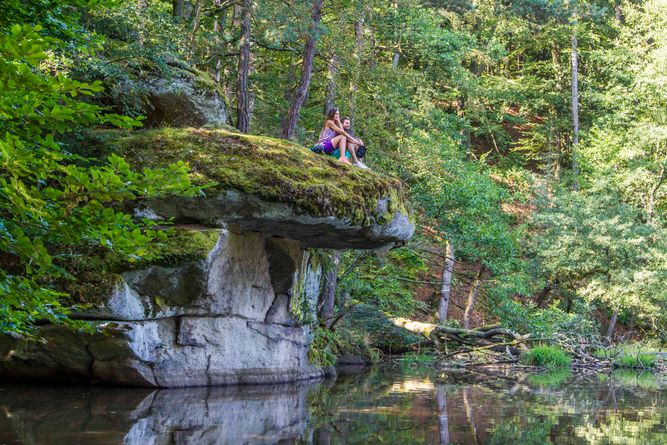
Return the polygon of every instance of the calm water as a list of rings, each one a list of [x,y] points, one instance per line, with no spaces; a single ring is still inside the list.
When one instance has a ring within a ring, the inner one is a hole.
[[[273,444],[277,443],[350,444],[384,443],[389,444],[577,444],[581,443],[667,444],[667,382],[650,374],[623,373],[574,379],[566,372],[544,375],[523,375],[515,371],[505,371],[492,375],[477,373],[439,373],[392,366],[384,370],[342,372],[335,382],[311,384],[233,388],[202,388],[158,390],[69,387],[50,388],[0,385],[0,444]]]

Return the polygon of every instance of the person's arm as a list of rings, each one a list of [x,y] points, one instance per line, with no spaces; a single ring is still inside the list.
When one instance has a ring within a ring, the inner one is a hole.
[[[333,121],[327,121],[327,126],[336,132],[345,136],[350,140],[357,145],[360,145],[358,140],[346,132],[342,128],[337,126]]]

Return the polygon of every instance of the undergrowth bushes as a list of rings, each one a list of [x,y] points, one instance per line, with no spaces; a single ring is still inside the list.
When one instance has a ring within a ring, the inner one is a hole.
[[[564,352],[563,350],[555,346],[545,345],[542,345],[531,348],[522,355],[520,360],[523,364],[535,366],[543,366],[549,368],[560,368],[569,366],[571,362],[571,357]]]

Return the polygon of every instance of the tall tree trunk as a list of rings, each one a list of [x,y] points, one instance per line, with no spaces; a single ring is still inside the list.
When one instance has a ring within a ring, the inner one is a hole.
[[[623,22],[624,24],[624,18],[622,12],[621,5],[621,1],[619,0],[615,0],[614,13],[615,11],[615,19],[622,24]]]
[[[572,162],[572,169],[574,178],[573,185],[573,190],[577,191],[579,188],[578,178],[579,174],[579,167],[577,158],[579,141],[579,110],[578,87],[578,63],[577,42],[576,33],[574,30],[571,39],[571,45],[572,91],[572,107],[573,129]]]
[[[550,118],[551,128],[554,135],[549,150],[550,155],[549,164],[549,171],[553,176],[554,182],[558,182],[559,180],[560,159],[562,155],[561,135],[558,126],[558,120],[559,116],[558,109],[554,109]],[[560,61],[560,50],[556,43],[552,43],[551,48],[551,58],[556,80],[556,91],[559,96],[562,94],[564,86],[564,75],[563,68]],[[556,151],[552,149],[555,145]]]
[[[655,207],[657,199],[657,194],[665,179],[666,167],[667,160],[662,163],[658,179],[654,185],[650,190],[646,206],[646,216],[648,224],[652,224],[655,214]]]
[[[615,329],[616,323],[617,325],[618,312],[616,309],[613,313],[609,323],[608,329],[606,334],[606,338],[607,338],[609,342],[611,342],[613,337],[613,333]]]
[[[442,276],[440,296],[438,312],[438,318],[441,323],[447,320],[448,309],[450,300],[454,265],[455,265],[455,253],[452,241],[448,239],[447,243],[445,256],[446,256],[442,272]]]
[[[395,69],[399,66],[398,65],[400,58],[400,53],[397,48],[394,52],[392,59],[392,68]]]
[[[337,64],[338,63],[335,51],[335,49],[330,59],[329,64],[328,74],[328,78],[325,96],[324,111],[325,116],[328,111],[334,107],[336,98],[337,90],[338,67]]]
[[[218,84],[221,84],[222,76],[222,56],[224,52],[224,47],[225,43],[223,34],[225,26],[227,14],[226,8],[215,21],[214,24],[214,32],[216,40],[216,47],[215,51],[217,52],[216,56],[215,73],[215,79]]]
[[[137,7],[139,14],[139,20],[143,22],[143,14],[145,10],[146,10],[148,5],[147,2],[149,0],[137,0]],[[138,39],[137,39],[139,47],[143,47],[145,42],[143,31],[143,26],[142,26],[138,34]]]
[[[178,23],[182,20],[184,12],[184,4],[185,0],[172,0],[172,14]]]
[[[238,65],[237,90],[237,128],[243,133],[248,133],[250,129],[250,100],[248,86],[248,79],[250,68],[251,20],[251,14],[252,0],[243,0],[242,8],[241,31],[240,47]]]
[[[311,19],[304,49],[301,75],[299,83],[292,96],[290,106],[284,123],[281,137],[284,139],[293,139],[296,129],[301,109],[307,96],[312,76],[313,61],[316,47],[316,40],[317,29],[320,23],[323,0],[313,0]]]
[[[363,29],[364,11],[363,0],[359,0],[357,3],[357,17],[354,25],[355,35],[354,70],[351,77],[350,90],[350,98],[349,105],[352,130],[354,127],[356,115],[356,98],[361,71],[364,45],[363,34]]]
[[[483,271],[483,265],[480,264],[478,271],[469,291],[468,296],[467,304],[465,310],[463,320],[463,329],[470,329],[470,321],[471,317],[476,301],[477,297],[479,293],[479,288],[481,284],[481,278]]]
[[[320,318],[328,329],[331,325],[333,321],[335,299],[335,295],[337,284],[337,279],[339,270],[341,254],[339,250],[334,250],[331,254],[331,266],[325,275],[324,285],[322,293],[322,300],[320,314]]]
[[[190,51],[189,49],[190,58],[194,57],[196,51],[197,35],[199,29],[201,18],[201,13],[203,6],[204,0],[197,0],[195,5],[192,25],[192,29],[190,41]]]
[[[439,436],[440,441],[438,442],[442,445],[450,444],[449,423],[448,414],[447,399],[447,395],[443,387],[444,386],[439,385],[436,390],[436,400],[438,412]]]

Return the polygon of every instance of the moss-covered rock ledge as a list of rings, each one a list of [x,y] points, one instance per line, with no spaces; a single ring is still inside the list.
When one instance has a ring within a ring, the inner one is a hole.
[[[154,130],[128,132],[106,131],[99,134],[103,151],[116,151],[138,167],[155,167],[180,160],[190,163],[192,179],[199,184],[215,183],[206,190],[207,197],[194,198],[172,197],[149,202],[145,210],[164,218],[175,217],[177,221],[194,222],[217,226],[223,223],[241,229],[299,240],[307,247],[372,249],[409,239],[415,230],[408,216],[404,190],[400,181],[377,173],[342,164],[332,158],[314,154],[304,147],[287,141],[261,136],[245,135],[222,129],[163,128]]]

